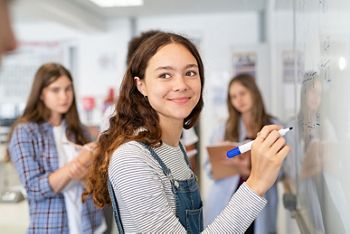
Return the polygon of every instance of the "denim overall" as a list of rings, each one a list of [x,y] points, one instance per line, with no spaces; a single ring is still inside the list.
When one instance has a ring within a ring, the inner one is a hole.
[[[170,170],[151,147],[145,144],[141,143],[145,148],[149,150],[151,154],[157,161],[161,167],[166,177],[170,180],[173,193],[175,197],[176,209],[176,216],[180,222],[187,231],[187,233],[200,233],[203,229],[202,201],[201,201],[199,188],[196,179],[193,174],[190,179],[186,180],[175,180],[172,175]],[[108,179],[108,189],[109,193],[112,203],[114,216],[119,233],[125,233],[123,227],[118,206],[117,200],[110,181]],[[184,149],[180,142],[180,147],[188,166],[190,166]]]

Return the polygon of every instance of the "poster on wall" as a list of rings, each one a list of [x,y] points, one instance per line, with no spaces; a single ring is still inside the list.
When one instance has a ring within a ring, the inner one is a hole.
[[[64,46],[58,42],[21,42],[19,47],[14,53],[9,55],[4,58],[0,72],[0,98],[1,102],[10,101],[20,101],[26,99],[30,89],[34,75],[39,66],[40,66],[44,63],[49,62],[67,63]]]
[[[248,52],[235,52],[233,55],[233,65],[234,73],[235,75],[243,73],[247,73],[253,76],[254,77],[256,77],[256,71],[257,55],[255,51],[252,51]]]
[[[65,64],[69,64],[69,57],[66,43],[54,42],[30,41],[32,42],[21,42],[19,47],[15,52],[4,57],[0,71],[0,111],[1,109],[0,117],[9,115],[3,110],[11,110],[11,115],[15,115],[14,117],[21,113],[31,88],[33,79],[36,71],[43,63],[50,62],[55,62]],[[6,108],[2,107],[6,106]]]

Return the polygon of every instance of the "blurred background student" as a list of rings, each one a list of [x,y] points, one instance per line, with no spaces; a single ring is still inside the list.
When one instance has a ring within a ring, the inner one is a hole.
[[[279,122],[266,112],[261,94],[255,81],[255,78],[248,74],[240,74],[231,79],[228,86],[227,105],[229,115],[225,123],[220,125],[214,132],[211,138],[211,144],[214,144],[227,141],[232,142],[242,142],[248,140],[255,139],[257,134],[261,129],[265,125],[278,123]],[[239,186],[249,177],[251,168],[250,152],[226,161],[225,165],[231,166],[233,171],[238,173],[219,180],[215,180],[208,195],[204,209],[204,219],[205,225],[212,223],[215,218],[224,209]],[[267,233],[276,233],[277,205],[278,199],[277,188],[276,184],[264,195],[268,202],[267,205],[248,229],[246,233],[264,234]]]
[[[30,94],[23,115],[18,119],[10,136],[9,151],[10,157],[15,166],[26,192],[29,206],[30,222],[27,233],[103,233],[106,227],[102,211],[94,206],[92,199],[88,199],[85,203],[82,203],[81,196],[84,184],[84,179],[90,164],[95,156],[92,152],[96,143],[88,143],[91,137],[81,123],[78,115],[72,78],[70,72],[60,64],[49,63],[41,66],[36,73]]]

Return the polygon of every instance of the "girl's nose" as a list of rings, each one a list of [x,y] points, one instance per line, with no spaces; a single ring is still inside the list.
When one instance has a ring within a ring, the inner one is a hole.
[[[65,99],[64,100],[68,98],[68,93],[67,92],[63,90],[63,92],[62,90],[59,94],[59,98],[61,99]]]
[[[183,91],[187,90],[188,86],[185,79],[186,79],[186,78],[182,76],[178,76],[173,80],[175,81],[174,88],[175,91]]]

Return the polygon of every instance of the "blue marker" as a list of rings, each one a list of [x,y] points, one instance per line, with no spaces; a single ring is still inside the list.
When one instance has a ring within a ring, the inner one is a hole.
[[[232,149],[227,152],[227,156],[228,158],[232,158],[239,155],[244,153],[252,149],[251,148],[251,147],[254,141],[254,140],[240,146],[236,147]],[[293,127],[290,127],[288,128],[281,129],[277,132],[279,132],[281,136],[283,136],[289,131],[293,129]]]

